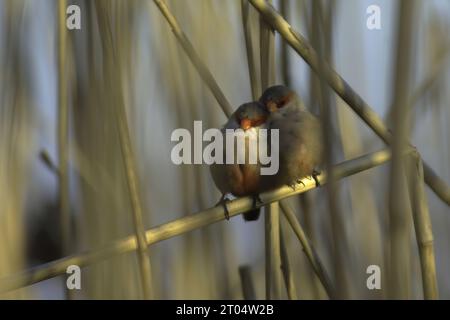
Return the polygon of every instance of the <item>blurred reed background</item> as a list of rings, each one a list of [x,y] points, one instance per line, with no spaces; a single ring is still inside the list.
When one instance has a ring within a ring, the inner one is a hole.
[[[221,126],[227,119],[221,108],[230,103],[232,109],[260,95],[263,84],[284,83],[297,91],[312,111],[322,114],[327,130],[327,166],[383,148],[383,143],[277,34],[270,30],[252,5],[242,0],[139,1],[109,0],[0,0],[0,279],[59,258],[100,247],[127,236],[214,206],[220,195],[213,183],[206,165],[174,165],[170,160],[172,130],[179,128],[193,129],[193,120],[202,120],[204,129]],[[393,157],[391,162],[312,191],[283,201],[291,206],[328,271],[339,298],[381,299],[395,297],[423,299],[421,268],[412,217],[417,194],[403,176],[402,146],[407,137],[442,180],[450,184],[450,107],[449,23],[450,11],[449,1],[273,0],[273,6],[359,94],[383,117],[393,134]],[[247,224],[238,216],[153,245],[146,249],[113,256],[82,268],[82,291],[65,292],[65,277],[59,276],[29,286],[0,294],[1,298],[59,299],[64,298],[111,299],[157,298],[162,299],[243,299],[242,276],[253,284],[256,298],[265,298],[265,256],[264,219]],[[450,211],[448,205],[425,186],[433,230],[439,298],[450,299]],[[281,217],[282,234],[288,257],[295,295],[301,299],[327,299],[288,223]],[[220,105],[172,32],[160,9],[168,8],[178,22],[180,30],[192,44],[198,58],[210,71],[226,98]],[[64,5],[75,4],[81,8],[82,30],[64,30]],[[381,7],[382,30],[366,29],[366,8],[373,3]],[[382,290],[366,289],[366,267],[379,264],[382,274]],[[151,267],[151,277],[143,279],[140,274]],[[146,281],[151,282],[152,292],[143,292]],[[281,298],[288,298],[283,284]]]

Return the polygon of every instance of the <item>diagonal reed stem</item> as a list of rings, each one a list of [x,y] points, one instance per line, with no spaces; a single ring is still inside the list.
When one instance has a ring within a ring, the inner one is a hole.
[[[104,260],[113,256],[136,250],[138,246],[137,237],[134,235],[123,238],[103,247],[53,261],[0,279],[0,293],[8,291],[39,282],[65,273],[68,266],[74,264],[83,267]],[[146,246],[150,245],[206,226],[225,219],[225,214],[223,206],[217,206],[164,224],[146,231]],[[340,179],[386,163],[391,158],[389,149],[382,150],[343,162],[335,166],[336,178]],[[263,193],[259,196],[263,202],[257,206],[263,206],[282,199],[304,193],[317,187],[314,180],[308,177],[295,186],[294,190],[290,187],[286,186]],[[253,197],[241,197],[226,204],[231,218],[235,216],[254,208]],[[326,174],[323,173],[317,177],[321,185],[325,184],[327,179]]]
[[[240,266],[239,269],[239,273],[243,292],[243,296],[244,300],[256,300],[256,296],[254,287],[251,275],[251,270],[249,266]]]
[[[181,29],[176,19],[169,9],[166,3],[162,0],[153,0],[169,24],[172,31],[196,69],[203,80],[208,86],[221,107],[228,118],[232,113],[233,109],[220,88],[210,71],[195,50],[195,48],[185,34]]]
[[[281,262],[281,267],[286,288],[288,297],[291,300],[298,300],[297,291],[294,280],[293,274],[290,266],[289,259],[285,242],[284,237],[283,228],[280,220],[280,240]]]
[[[320,73],[320,65],[322,65],[324,72],[323,77],[333,89],[354,111],[386,144],[390,144],[392,139],[391,134],[382,120],[377,114],[350,86],[334,69],[325,62],[320,59],[314,49],[298,32],[294,31],[286,20],[269,4],[264,0],[248,0],[260,13],[266,20],[310,66],[316,73]],[[443,201],[450,206],[450,187],[424,162],[424,170],[425,180],[428,185],[436,194]]]
[[[285,202],[281,201],[280,205],[286,218],[290,224],[301,244],[304,252],[311,266],[318,277],[328,295],[330,299],[334,299],[336,295],[329,276],[315,251],[313,247],[310,243],[305,234],[292,209]]]

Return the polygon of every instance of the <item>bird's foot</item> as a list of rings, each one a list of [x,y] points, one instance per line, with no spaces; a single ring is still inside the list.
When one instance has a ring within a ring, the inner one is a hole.
[[[230,216],[229,211],[227,207],[227,204],[230,200],[226,198],[225,194],[224,193],[216,204],[215,206],[221,205],[224,209],[224,213],[225,219],[229,221],[230,220]]]
[[[302,179],[297,179],[296,182],[298,184],[302,184],[304,188],[306,186]]]
[[[312,173],[312,177],[315,181],[316,185],[316,187],[320,187],[320,182],[318,178],[318,174],[319,175],[322,173],[319,171],[315,170],[314,169]]]
[[[256,208],[258,204],[259,205],[263,204],[263,202],[260,197],[259,194],[257,194],[253,196],[253,208]]]

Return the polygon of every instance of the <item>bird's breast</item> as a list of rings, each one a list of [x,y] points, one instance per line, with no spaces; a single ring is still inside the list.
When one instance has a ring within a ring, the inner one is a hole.
[[[244,196],[258,193],[260,188],[261,176],[258,151],[259,135],[259,128],[252,128],[244,132],[245,139],[245,143],[237,146],[236,155],[241,157],[241,159],[245,159],[244,163],[236,164],[235,169],[239,172],[235,172],[235,175],[238,175],[238,179],[232,179],[231,192],[237,196]]]

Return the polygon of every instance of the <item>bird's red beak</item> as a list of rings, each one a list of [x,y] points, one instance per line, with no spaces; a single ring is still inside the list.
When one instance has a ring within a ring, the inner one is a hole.
[[[240,121],[240,125],[243,130],[246,130],[252,127],[252,121],[249,119],[245,118]]]
[[[275,102],[271,101],[270,100],[267,104],[267,108],[270,113],[277,111],[278,107],[277,109],[277,104]]]

